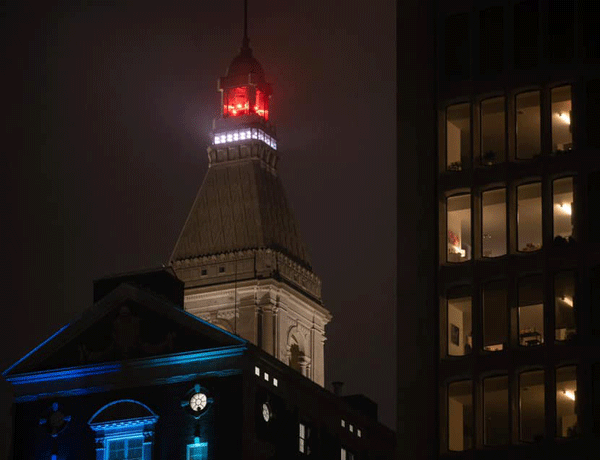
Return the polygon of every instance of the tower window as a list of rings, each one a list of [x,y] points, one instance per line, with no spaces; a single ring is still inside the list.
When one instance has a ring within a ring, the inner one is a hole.
[[[519,344],[522,346],[532,346],[541,345],[544,340],[544,310],[542,286],[542,279],[541,275],[536,275],[519,279],[518,296],[518,314]]]
[[[507,342],[508,307],[507,300],[507,290],[505,281],[493,281],[484,285],[483,290],[483,348],[487,351],[499,351],[503,350]]]
[[[464,104],[459,104],[448,107],[446,111],[446,170],[457,171],[463,169],[463,166],[468,163],[471,155],[470,104],[466,103]]]
[[[462,356],[468,354],[472,351],[472,314],[471,295],[465,296],[463,289],[449,291],[447,302],[447,332],[448,336],[447,345],[447,352],[449,356]]]
[[[541,127],[540,120],[540,91],[531,91],[533,92],[522,93],[516,96],[516,155],[517,159],[529,159],[533,158],[541,153],[541,148],[540,131]]]
[[[447,198],[447,258],[448,262],[463,262],[471,259],[471,219],[470,194],[464,194]]]
[[[219,267],[219,273],[221,273],[225,272],[225,267]]]
[[[542,190],[540,182],[517,186],[517,222],[518,244],[519,251],[526,252],[539,250],[542,246],[542,205],[541,196]]]
[[[485,378],[483,382],[484,404],[484,444],[492,446],[510,444],[509,416],[508,376]]]
[[[472,381],[462,381],[449,384],[448,389],[448,422],[447,426],[448,432],[448,449],[452,451],[460,451],[472,449],[474,424],[473,421],[473,408],[472,385]]]
[[[536,442],[543,438],[545,425],[545,392],[544,385],[545,379],[543,370],[520,373],[519,379],[519,412],[520,437],[521,441],[530,442]]]
[[[482,251],[483,257],[497,257],[506,254],[506,243],[507,239],[506,224],[506,188],[487,191],[482,193]]]
[[[565,341],[571,339],[576,333],[575,310],[575,277],[574,272],[570,271],[557,273],[554,278],[555,320],[555,339],[558,341]]]
[[[505,161],[505,96],[492,98],[481,101],[481,164],[486,165],[491,165]]]
[[[571,86],[563,86],[551,90],[552,141],[552,148],[553,152],[564,153],[573,149],[572,141],[571,122],[572,113]]]
[[[558,179],[553,181],[553,212],[554,236],[555,240],[560,239],[564,240],[572,237],[573,233],[574,202],[573,197],[573,177]]]
[[[577,387],[576,366],[569,366],[556,369],[556,409],[557,437],[571,437],[576,436],[578,429],[577,402]]]

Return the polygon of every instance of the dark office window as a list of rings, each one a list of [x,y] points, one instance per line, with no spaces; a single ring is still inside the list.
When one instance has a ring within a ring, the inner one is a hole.
[[[445,66],[446,76],[453,79],[468,79],[470,74],[469,18],[468,13],[456,15],[447,17],[445,23]]]
[[[481,164],[486,165],[491,165],[505,161],[505,137],[506,133],[505,124],[505,96],[486,99],[481,102]]]
[[[585,56],[588,58],[600,59],[600,33],[597,31],[600,23],[600,9],[598,6],[597,2],[589,1],[581,1],[579,4],[580,12],[580,16],[582,20],[582,24],[584,43]]]
[[[518,69],[526,69],[534,67],[538,65],[538,47],[539,23],[538,0],[528,0],[515,5],[514,14],[514,53],[515,67]]]
[[[588,146],[598,148],[600,148],[600,131],[599,127],[600,121],[600,80],[592,80],[587,83],[586,91],[587,95],[586,109]],[[600,33],[597,28],[596,33],[600,38]]]
[[[591,271],[590,278],[590,293],[591,319],[592,335],[600,335],[600,267],[596,267]]]
[[[596,236],[600,234],[600,171],[595,171],[588,176],[588,207],[589,235],[590,241],[596,247],[599,243]]]
[[[595,434],[600,434],[600,363],[593,364],[593,429]]]
[[[515,101],[516,119],[516,157],[519,159],[530,159],[541,154],[541,134],[540,99],[540,91],[529,92],[518,94]]]
[[[483,382],[484,404],[484,445],[504,445],[510,443],[509,418],[508,376],[485,378]]]
[[[483,348],[487,351],[501,351],[507,346],[507,333],[508,329],[507,322],[508,317],[507,294],[507,287],[505,281],[493,281],[484,285],[483,290]]]
[[[572,60],[574,52],[574,32],[575,0],[548,0],[549,16],[547,51],[547,55],[552,63],[566,63]]]
[[[503,53],[504,49],[503,36],[503,7],[492,7],[480,12],[480,74],[500,73],[503,68]]]
[[[472,381],[461,381],[452,383],[448,385],[448,447],[449,451],[463,451],[473,448],[474,419],[473,421],[473,406]]]
[[[527,442],[539,441],[544,435],[545,413],[545,389],[544,385],[545,381],[544,370],[524,372],[519,375],[519,410],[520,440]]]

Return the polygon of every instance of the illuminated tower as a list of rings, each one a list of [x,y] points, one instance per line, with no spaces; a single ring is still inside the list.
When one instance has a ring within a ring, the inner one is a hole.
[[[170,263],[180,279],[185,282],[185,310],[250,341],[321,385],[324,381],[324,356],[325,326],[331,319],[331,314],[323,307],[321,299],[321,281],[313,272],[306,247],[300,236],[299,227],[288,204],[281,181],[277,174],[278,153],[274,126],[270,123],[269,100],[272,92],[261,65],[251,54],[245,20],[243,44],[239,54],[233,59],[225,76],[219,79],[222,113],[213,123],[213,144],[208,147],[209,169],[171,256]]]

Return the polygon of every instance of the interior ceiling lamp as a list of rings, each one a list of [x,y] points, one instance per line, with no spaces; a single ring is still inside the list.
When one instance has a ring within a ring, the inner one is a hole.
[[[563,112],[558,112],[557,115],[559,119],[560,119],[567,124],[569,124],[569,126],[571,122],[569,113]]]
[[[568,215],[571,215],[572,213],[572,208],[570,203],[563,203],[561,204],[557,204],[558,208],[563,212]]]

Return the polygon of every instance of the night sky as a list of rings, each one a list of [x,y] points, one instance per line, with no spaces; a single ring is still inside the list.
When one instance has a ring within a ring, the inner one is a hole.
[[[0,324],[0,369],[8,366],[92,304],[92,280],[107,275],[161,266],[167,262],[208,167],[206,151],[212,122],[219,109],[218,77],[223,75],[242,44],[243,0],[159,2],[90,0],[77,6],[34,7],[19,6],[5,17],[4,109],[5,113],[1,176],[2,208],[0,234],[3,259],[2,314]],[[378,402],[381,422],[395,428],[396,355],[395,332],[396,288],[396,119],[395,4],[388,0],[345,2],[334,0],[277,1],[249,0],[249,43],[273,87],[271,118],[277,126],[280,175],[312,257],[314,271],[322,278],[324,303],[334,317],[327,329],[325,381],[344,380],[344,394],[363,393]]]

